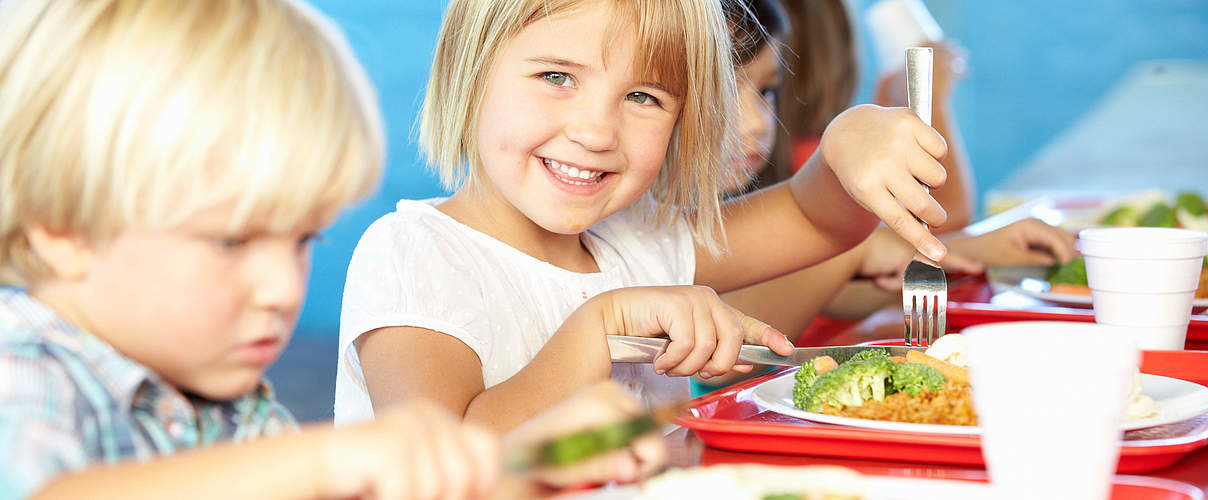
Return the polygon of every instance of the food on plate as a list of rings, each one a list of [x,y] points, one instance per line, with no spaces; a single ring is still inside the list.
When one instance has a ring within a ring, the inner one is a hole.
[[[672,469],[643,483],[639,500],[659,500],[681,498],[700,500],[858,500],[860,496],[860,473],[850,469],[832,466],[777,466],[750,464],[736,465],[720,465],[683,469]]]
[[[1178,193],[1172,205],[1162,193],[1155,191],[1145,191],[1112,206],[1099,221],[1102,225],[1115,226],[1177,227],[1201,230],[1208,230],[1208,215],[1204,199],[1200,194],[1190,191]]]
[[[819,373],[817,362],[808,362],[797,372],[793,393],[794,405],[806,411],[848,417],[906,422],[953,425],[976,425],[967,375],[961,367],[919,352],[910,352],[904,360],[892,360],[883,350],[869,349],[861,352],[834,368]],[[950,345],[960,341],[948,341]]]
[[[1046,279],[1050,284],[1050,292],[1055,293],[1091,296],[1086,275],[1085,262],[1084,257],[1077,257],[1063,264],[1053,265],[1046,273]],[[1199,285],[1194,296],[1198,299],[1208,297],[1208,259],[1205,259],[1205,264],[1201,269]]]
[[[961,334],[947,334],[935,340],[925,352],[909,351],[905,357],[889,357],[882,349],[870,349],[859,352],[846,362],[836,365],[830,357],[816,358],[804,364],[796,374],[792,400],[797,408],[813,413],[875,420],[942,425],[977,425],[969,376],[966,366],[965,341]],[[1153,399],[1143,394],[1141,377],[1138,370],[1132,379],[1125,412],[1125,421],[1159,417],[1160,413]],[[1026,365],[1026,360],[1021,360],[1021,365],[1030,369],[1044,369]]]

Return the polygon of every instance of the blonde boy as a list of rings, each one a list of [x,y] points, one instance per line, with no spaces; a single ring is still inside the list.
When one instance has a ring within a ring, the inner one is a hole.
[[[369,494],[396,497],[482,492],[496,469],[493,437],[462,427],[427,405],[413,405],[371,425],[345,431],[320,430],[147,461],[225,441],[244,442],[296,428],[291,415],[275,401],[261,375],[287,344],[304,292],[311,239],[345,204],[372,189],[379,176],[383,147],[380,121],[367,80],[338,35],[315,13],[293,2],[266,0],[38,0],[0,2],[0,498],[45,497],[324,497]]]

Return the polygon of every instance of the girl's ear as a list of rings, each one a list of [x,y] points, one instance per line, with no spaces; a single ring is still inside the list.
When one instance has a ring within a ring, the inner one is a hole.
[[[33,252],[47,267],[53,274],[55,278],[70,281],[80,280],[87,274],[88,264],[92,256],[91,248],[87,245],[84,239],[80,235],[52,231],[43,225],[38,224],[25,228],[25,235]]]

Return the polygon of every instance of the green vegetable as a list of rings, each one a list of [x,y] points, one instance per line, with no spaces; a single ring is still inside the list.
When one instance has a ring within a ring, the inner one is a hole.
[[[824,404],[840,408],[847,406],[858,406],[868,399],[882,400],[886,393],[887,381],[894,363],[885,357],[870,357],[862,360],[850,360],[819,376],[806,386],[799,381],[794,387],[794,402],[797,407],[807,411],[817,412]]]
[[[868,349],[859,352],[852,356],[848,361],[857,361],[876,358],[888,358],[888,353],[880,349]]]
[[[1134,207],[1125,205],[1116,208],[1111,211],[1101,220],[1101,224],[1111,226],[1137,226],[1141,213]]]
[[[805,500],[803,496],[797,494],[789,493],[778,493],[774,494],[769,494],[762,497],[762,500]]]
[[[566,435],[544,444],[540,452],[540,464],[558,466],[572,464],[600,453],[626,447],[635,438],[656,429],[659,425],[649,416],[642,416],[630,420],[599,428]]]
[[[1083,257],[1077,257],[1072,259],[1064,264],[1051,266],[1047,274],[1047,280],[1052,284],[1067,284],[1087,286],[1088,282],[1086,276],[1085,261]]]
[[[892,364],[891,382],[895,392],[906,392],[912,396],[917,396],[922,389],[927,388],[936,392],[947,382],[946,377],[937,370],[925,364],[906,362],[908,363],[896,363]]]
[[[1163,203],[1157,203],[1144,213],[1138,221],[1138,225],[1146,227],[1175,227],[1176,223],[1176,218],[1174,210],[1169,206]]]
[[[803,364],[797,372],[795,376],[795,393],[796,391],[796,387],[809,387],[819,376],[812,360],[810,360]]]
[[[1193,216],[1201,216],[1205,215],[1205,201],[1201,196],[1193,192],[1183,192],[1178,195],[1175,205],[1175,211],[1182,210]]]

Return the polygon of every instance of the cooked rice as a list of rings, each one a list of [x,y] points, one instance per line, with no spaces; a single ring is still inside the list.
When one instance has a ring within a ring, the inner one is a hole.
[[[828,405],[823,406],[822,413],[831,415],[878,420],[941,425],[977,425],[977,418],[974,410],[970,385],[947,383],[938,392],[924,388],[918,395],[913,397],[904,392],[887,395],[883,401],[867,400],[860,406],[849,406],[842,409],[837,409]]]

